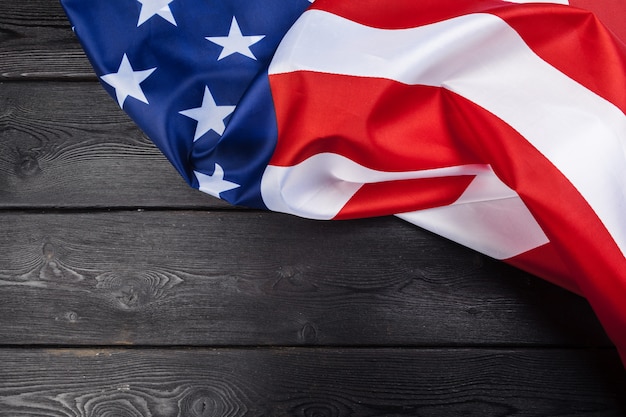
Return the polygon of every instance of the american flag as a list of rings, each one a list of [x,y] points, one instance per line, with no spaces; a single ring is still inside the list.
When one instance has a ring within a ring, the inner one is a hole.
[[[508,262],[587,297],[626,361],[626,45],[625,7],[615,0],[567,0],[538,3],[497,0],[317,0],[60,0],[103,86],[156,144],[191,186],[232,203],[318,219],[343,219],[392,214],[490,256]],[[592,7],[596,14],[575,5]]]

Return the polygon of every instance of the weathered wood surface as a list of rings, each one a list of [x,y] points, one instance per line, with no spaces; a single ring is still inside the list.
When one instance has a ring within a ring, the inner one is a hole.
[[[579,297],[392,218],[344,222],[318,222],[277,214],[246,212],[155,212],[72,213],[68,214],[0,213],[5,232],[0,237],[0,330],[0,344],[83,344],[282,345],[312,344],[333,345],[544,345],[609,346],[608,342],[585,301]]]
[[[232,207],[188,188],[173,168],[100,88],[57,0],[2,1],[0,17],[0,407],[0,416],[447,416],[626,416],[626,372],[585,300],[531,276],[446,241],[394,218],[339,222],[317,222]]]
[[[0,85],[0,208],[69,207],[73,208],[98,207],[228,207],[221,201],[191,189],[165,158],[118,107],[98,83],[40,82],[9,82]]]
[[[618,368],[620,363],[612,351],[600,356],[585,350],[566,350],[536,351],[520,349],[491,350],[351,349],[255,349],[184,350],[152,350],[146,351],[98,349],[5,350],[0,352],[5,376],[0,384],[0,408],[15,411],[3,415],[106,417],[111,416],[274,416],[307,417],[382,416],[478,416],[482,417],[521,416],[585,416],[594,417],[623,416],[626,411],[626,382]]]
[[[61,6],[57,0],[35,0],[21,1],[1,0],[2,11],[0,15],[0,80],[43,79],[92,80],[96,79],[85,55],[77,42]]]

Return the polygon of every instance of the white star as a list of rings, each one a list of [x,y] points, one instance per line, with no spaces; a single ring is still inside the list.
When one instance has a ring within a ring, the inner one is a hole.
[[[224,119],[232,113],[236,106],[231,106],[227,105],[221,106],[216,105],[215,101],[208,87],[205,86],[205,90],[201,107],[180,111],[179,113],[197,121],[197,125],[195,131],[194,142],[206,133],[212,130],[221,135],[224,133],[225,127]]]
[[[117,72],[108,74],[101,76],[101,79],[108,84],[115,88],[117,100],[120,107],[122,107],[127,97],[129,96],[147,104],[149,104],[147,99],[139,85],[156,70],[156,67],[146,70],[134,71],[128,59],[126,54],[124,54],[121,63]]]
[[[199,183],[199,189],[201,191],[219,198],[221,193],[227,191],[240,187],[240,185],[229,181],[224,180],[224,173],[223,168],[218,164],[216,162],[213,175],[208,175],[195,171],[193,171]]]
[[[238,53],[255,60],[256,58],[250,49],[250,46],[254,45],[265,37],[265,35],[243,36],[235,17],[233,17],[228,36],[216,37],[206,37],[206,39],[218,45],[223,47],[223,48],[218,58],[220,60],[235,53]]]
[[[177,26],[177,24],[170,9],[169,5],[173,0],[137,0],[142,4],[139,19],[137,24],[137,28],[138,27],[154,16],[158,15],[172,24]]]

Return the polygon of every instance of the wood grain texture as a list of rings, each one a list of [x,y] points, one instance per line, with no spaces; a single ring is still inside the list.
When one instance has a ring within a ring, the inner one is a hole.
[[[77,208],[94,207],[184,207],[223,208],[229,207],[226,203],[192,189],[184,181],[166,159],[125,114],[97,83],[24,82],[0,84],[0,208],[43,207]]]
[[[70,25],[58,0],[43,0],[13,1],[3,0],[2,5],[2,12],[0,16],[0,80],[39,79],[66,79],[95,80],[95,76],[88,61],[71,29]]]
[[[587,303],[577,296],[392,218],[344,222],[315,222],[282,215],[235,209],[189,188],[161,154],[102,90],[57,0],[3,1],[0,16],[0,351],[0,417],[278,416],[303,417],[378,416],[591,416],[626,416],[624,369]]]
[[[581,298],[393,218],[338,222],[311,221],[279,214],[244,212],[136,212],[43,214],[12,212],[0,213],[3,230],[0,243],[0,344],[120,345],[402,345],[435,346],[546,345],[611,346],[586,302]]]
[[[577,350],[530,350],[518,349],[496,350],[436,349],[282,349],[155,350],[0,350],[0,416],[147,417],[168,416],[266,416],[313,417],[374,416],[426,416],[430,417],[473,416],[487,417],[514,416],[584,416],[595,417],[622,416],[626,411],[626,382],[614,352]]]

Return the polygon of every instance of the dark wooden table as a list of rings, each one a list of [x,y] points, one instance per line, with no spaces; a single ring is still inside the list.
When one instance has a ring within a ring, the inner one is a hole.
[[[626,416],[626,371],[585,300],[536,278],[437,237],[394,218],[338,222],[319,222],[231,207],[187,187],[162,156],[99,86],[56,0],[0,1],[0,336],[0,416],[462,416]]]

